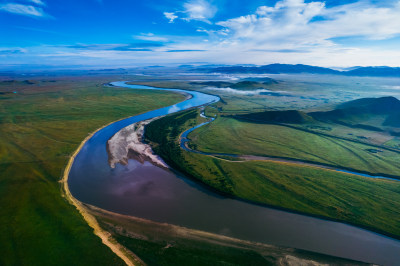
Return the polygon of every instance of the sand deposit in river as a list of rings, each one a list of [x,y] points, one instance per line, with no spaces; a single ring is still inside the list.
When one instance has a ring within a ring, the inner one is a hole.
[[[109,156],[109,164],[113,169],[118,162],[124,165],[128,164],[128,159],[135,159],[141,162],[148,161],[156,165],[161,167],[168,168],[168,166],[159,156],[155,155],[150,145],[143,142],[143,138],[145,126],[155,119],[150,119],[136,123],[135,123],[124,128],[115,134],[107,143],[107,149]]]

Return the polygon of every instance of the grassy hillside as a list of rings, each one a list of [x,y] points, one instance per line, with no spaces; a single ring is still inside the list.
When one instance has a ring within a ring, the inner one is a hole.
[[[394,97],[381,97],[379,98],[363,98],[343,103],[337,106],[337,108],[331,111],[323,112],[313,112],[308,114],[319,121],[330,121],[356,127],[369,129],[375,131],[383,131],[385,130],[395,132],[399,130],[392,127],[399,127],[400,123],[400,100]]]
[[[387,97],[373,98],[363,98],[350,101],[340,104],[336,109],[346,109],[351,108],[360,109],[368,113],[378,114],[382,113],[386,114],[387,113],[400,112],[400,100],[394,97],[388,96]]]
[[[236,162],[193,153],[181,150],[178,141],[180,133],[194,124],[198,118],[197,111],[193,110],[168,116],[153,122],[147,127],[146,136],[153,144],[154,149],[170,165],[191,177],[223,193],[244,199],[256,202],[339,220],[365,227],[400,238],[400,227],[398,223],[400,219],[400,184],[396,181],[379,180],[354,176],[337,172],[296,165],[261,161]],[[219,120],[225,122],[241,123],[232,119],[219,119],[209,125],[218,125],[218,139],[222,148],[227,152],[232,152],[236,149],[247,149],[248,143],[240,141],[240,137],[249,137],[245,133],[234,128],[215,123]],[[332,142],[325,152],[333,154],[343,149],[340,143],[336,145]],[[261,139],[260,135],[252,139],[254,143],[269,143]],[[285,139],[285,133],[277,134],[283,130],[279,128],[275,137]],[[203,145],[204,138],[200,141],[196,141],[197,145]],[[310,145],[301,141],[304,146],[300,148],[304,149]],[[258,152],[266,151],[263,147],[259,146]],[[252,126],[247,124],[243,129]],[[291,152],[299,153],[300,149]],[[208,138],[214,137],[207,133]],[[238,137],[232,140],[232,136]],[[292,150],[287,147],[287,151]]]
[[[61,78],[53,80],[46,79],[27,82],[22,81],[0,82],[0,127],[0,248],[1,252],[0,265],[123,265],[122,261],[111,252],[92,231],[79,214],[61,195],[61,186],[58,181],[70,155],[90,132],[112,121],[183,100],[183,96],[153,91],[135,91],[124,89],[103,87],[101,83],[111,80],[104,78]]]
[[[313,118],[303,112],[295,110],[287,110],[285,111],[269,111],[239,115],[236,118],[248,120],[255,122],[264,123],[278,123],[301,124],[314,122]]]

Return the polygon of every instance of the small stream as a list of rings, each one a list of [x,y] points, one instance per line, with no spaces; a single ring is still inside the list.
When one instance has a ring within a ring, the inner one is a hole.
[[[75,159],[70,172],[68,183],[72,195],[81,201],[110,211],[191,228],[225,235],[247,240],[307,250],[357,260],[385,265],[397,265],[400,260],[400,241],[357,227],[345,224],[260,206],[224,197],[209,190],[203,186],[173,172],[155,166],[148,162],[141,163],[135,160],[129,160],[128,166],[118,165],[113,169],[109,166],[106,142],[121,129],[133,123],[167,114],[218,101],[219,97],[198,92],[170,89],[162,89],[175,92],[191,94],[192,98],[171,106],[152,111],[116,122],[100,130],[89,139]],[[160,89],[146,86],[129,85],[124,82],[113,82],[111,85],[134,89]]]

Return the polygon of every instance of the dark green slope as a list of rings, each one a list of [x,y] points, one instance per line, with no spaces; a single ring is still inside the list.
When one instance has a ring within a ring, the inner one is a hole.
[[[334,110],[325,112],[315,112],[309,113],[310,116],[317,120],[325,122],[334,122],[343,124],[371,127],[375,127],[375,130],[383,130],[382,127],[400,127],[400,101],[394,97],[382,97],[380,98],[363,98],[341,104]]]
[[[247,120],[250,120],[255,122],[266,123],[279,123],[298,124],[302,124],[315,121],[312,117],[303,112],[295,110],[289,110],[285,111],[270,111],[240,115],[236,116],[236,118]]]

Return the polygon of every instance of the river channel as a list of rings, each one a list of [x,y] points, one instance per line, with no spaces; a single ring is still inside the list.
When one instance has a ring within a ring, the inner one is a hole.
[[[89,139],[75,158],[68,180],[69,189],[74,197],[83,202],[110,211],[147,219],[225,235],[241,239],[307,250],[340,257],[385,265],[400,265],[400,241],[366,230],[354,226],[261,206],[221,196],[194,182],[169,170],[160,168],[148,162],[141,163],[131,159],[127,165],[118,164],[113,169],[109,166],[106,143],[113,135],[123,128],[133,123],[218,101],[219,97],[198,92],[170,89],[161,89],[181,93],[192,94],[191,98],[175,105],[155,110],[116,122],[100,130]],[[111,85],[133,89],[160,89],[151,87],[136,85],[129,85],[124,82],[113,82]]]

